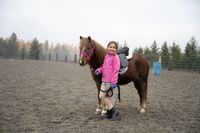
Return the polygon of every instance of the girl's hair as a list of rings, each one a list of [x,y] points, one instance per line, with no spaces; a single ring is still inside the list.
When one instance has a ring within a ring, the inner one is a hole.
[[[109,44],[113,44],[111,43],[115,44],[117,50],[118,48],[118,43],[114,41],[110,41],[107,46],[107,48],[111,45]]]

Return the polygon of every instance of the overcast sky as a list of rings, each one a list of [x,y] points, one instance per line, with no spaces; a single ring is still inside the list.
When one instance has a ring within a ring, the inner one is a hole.
[[[85,36],[90,36],[104,46],[106,46],[109,41],[114,40],[121,43],[127,42],[131,48],[139,47],[139,46],[143,47],[150,46],[155,39],[159,44],[160,47],[165,40],[170,46],[174,40],[183,49],[192,36],[194,36],[200,46],[200,0],[0,0],[0,37],[9,37],[14,32],[16,33],[19,39],[27,40],[31,40],[35,37],[41,42],[47,41],[55,43],[65,43],[78,45],[80,35]]]

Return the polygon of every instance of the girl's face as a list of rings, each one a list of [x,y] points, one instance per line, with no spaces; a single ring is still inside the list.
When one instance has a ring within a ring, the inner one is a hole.
[[[108,47],[109,52],[112,53],[116,53],[116,51],[117,49],[115,44],[113,43],[111,43]]]

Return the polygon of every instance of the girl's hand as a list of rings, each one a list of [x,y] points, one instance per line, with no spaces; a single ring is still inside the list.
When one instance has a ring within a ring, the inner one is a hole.
[[[99,74],[98,70],[94,70],[96,71],[94,72],[97,77]]]
[[[115,89],[117,86],[117,84],[115,83],[113,84],[111,84],[112,89]]]

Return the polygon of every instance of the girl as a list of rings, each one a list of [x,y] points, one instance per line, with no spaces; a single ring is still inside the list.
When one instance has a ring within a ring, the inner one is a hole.
[[[116,42],[114,41],[112,41],[108,43],[107,48],[108,48],[108,52],[105,56],[104,61],[102,66],[95,71],[95,74],[98,75],[102,73],[102,81],[101,88],[100,92],[99,97],[101,100],[106,106],[108,110],[105,116],[107,118],[115,118],[119,116],[119,112],[114,107],[114,98],[113,96],[109,98],[109,97],[106,96],[106,91],[108,91],[108,90],[111,86],[113,90],[116,86],[117,87],[118,76],[120,67],[120,61],[118,56],[116,52],[117,52],[118,46]]]

